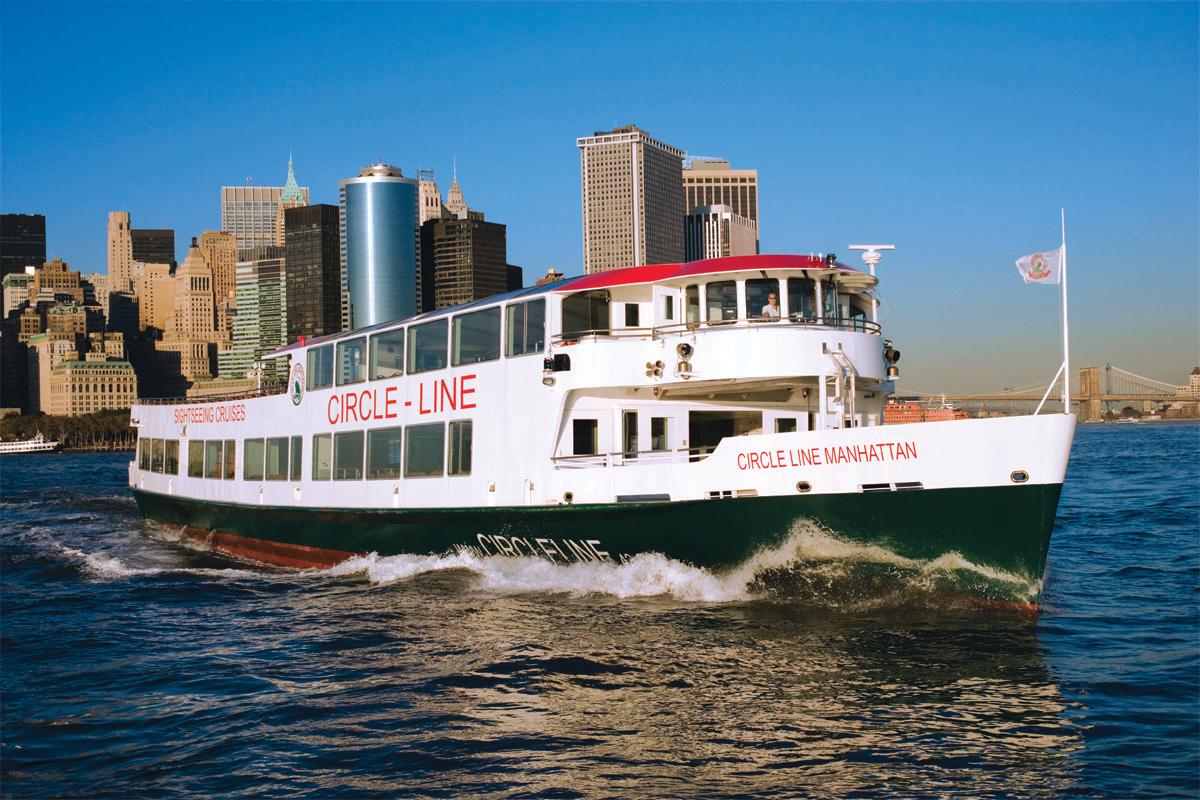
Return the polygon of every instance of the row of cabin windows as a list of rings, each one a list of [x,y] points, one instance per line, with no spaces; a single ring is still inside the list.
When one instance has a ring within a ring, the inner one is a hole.
[[[312,480],[348,480],[364,478],[376,479],[470,475],[472,460],[472,420],[449,422],[441,423],[313,435],[311,473]],[[243,479],[251,481],[298,481],[302,479],[303,440],[301,436],[247,439],[243,441]],[[235,479],[236,440],[191,440],[187,449],[187,476],[197,478]],[[139,439],[139,469],[173,476],[179,473],[179,440]]]
[[[464,420],[408,426],[313,435],[312,475],[314,480],[358,480],[364,478],[368,480],[423,477],[462,476],[471,474],[472,450],[472,420]]]
[[[572,436],[572,454],[577,455],[599,455],[598,419],[590,418],[573,419]],[[621,451],[627,456],[633,456],[640,452],[638,428],[638,412],[634,411],[622,411]],[[670,417],[650,417],[650,451],[666,451],[670,449]]]
[[[509,305],[503,309],[497,306],[372,335],[359,337],[309,349],[307,355],[307,388],[311,390],[401,376],[406,372],[413,374],[455,366],[493,361],[500,358],[502,342],[501,318],[503,310],[503,345],[505,354],[510,357],[542,352],[545,345],[545,298]]]

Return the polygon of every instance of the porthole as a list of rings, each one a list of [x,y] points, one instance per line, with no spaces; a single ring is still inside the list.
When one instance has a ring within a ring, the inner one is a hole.
[[[1011,481],[1018,484],[1027,482],[1029,480],[1029,476],[1027,472],[1023,470],[1016,470],[1011,473],[1010,476]]]
[[[812,488],[810,483],[806,481],[801,481],[796,484],[796,488],[798,492],[802,493],[806,493],[810,492]]]

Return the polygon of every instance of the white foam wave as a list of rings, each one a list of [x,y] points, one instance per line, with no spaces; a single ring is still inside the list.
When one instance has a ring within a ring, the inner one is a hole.
[[[100,578],[111,579],[171,573],[188,574],[230,578],[237,577],[256,577],[263,573],[255,571],[229,568],[224,569],[176,567],[135,567],[129,565],[117,557],[101,553],[86,553],[77,549],[61,545],[56,545],[61,553],[71,559],[80,562],[82,567],[90,573]]]
[[[625,598],[668,596],[681,601],[718,603],[749,600],[754,596],[755,578],[766,570],[783,569],[802,561],[808,569],[823,572],[831,582],[844,575],[857,564],[889,565],[907,574],[907,582],[916,588],[933,586],[938,578],[958,573],[970,573],[989,581],[1006,584],[1017,595],[1035,597],[1040,583],[1018,575],[974,563],[954,551],[929,561],[907,558],[880,546],[849,543],[810,525],[796,528],[781,546],[761,550],[729,572],[714,573],[655,553],[642,553],[624,563],[602,562],[559,564],[532,557],[483,556],[465,551],[449,555],[410,555],[380,556],[374,553],[348,560],[323,573],[343,576],[361,574],[374,584],[387,584],[435,571],[466,570],[475,574],[477,589],[504,594],[543,592],[580,596],[593,593]]]

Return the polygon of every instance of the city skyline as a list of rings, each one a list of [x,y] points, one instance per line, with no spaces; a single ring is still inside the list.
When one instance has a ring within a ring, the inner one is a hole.
[[[886,330],[905,352],[901,384],[927,389],[999,388],[1051,376],[1058,360],[1056,296],[1021,285],[1011,264],[1018,255],[1058,244],[1058,208],[1065,206],[1071,255],[1073,362],[1139,364],[1152,375],[1177,382],[1197,360],[1197,299],[1196,14],[1195,6],[862,7],[755,6],[746,14],[727,7],[633,6],[619,19],[585,7],[478,7],[468,20],[454,10],[423,6],[354,10],[310,32],[311,8],[277,21],[254,44],[316,48],[370,26],[391,29],[412,16],[431,32],[396,64],[363,51],[310,83],[239,84],[237,69],[190,51],[175,65],[116,76],[112,109],[80,94],[79,64],[46,64],[22,86],[11,79],[34,52],[18,31],[54,24],[67,48],[99,58],[88,70],[120,66],[90,40],[108,25],[97,10],[75,6],[63,19],[50,8],[4,6],[4,212],[46,214],[48,252],[85,272],[102,271],[106,213],[127,208],[140,226],[176,230],[176,254],[191,236],[219,228],[216,187],[244,183],[280,185],[289,149],[313,203],[337,203],[337,181],[380,156],[412,175],[432,165],[444,179],[454,158],[478,205],[508,225],[509,259],[536,276],[552,265],[570,276],[582,272],[577,137],[631,122],[690,153],[717,156],[759,171],[764,252],[836,252],[848,264],[850,242],[884,239],[899,246],[880,266]],[[478,80],[454,98],[423,109],[418,126],[403,114],[373,107],[369,126],[354,114],[357,102],[406,74],[419,84],[428,52],[459,53],[459,71]],[[744,69],[727,74],[686,58],[683,34],[720,26],[735,40],[754,42]],[[201,5],[129,15],[130,35],[158,35],[182,25],[196,41],[216,40],[221,26],[211,7]],[[597,76],[589,68],[605,47],[592,34],[599,23],[630,63]],[[179,93],[166,128],[127,130],[130,120]],[[1129,291],[1149,258],[1171,291]],[[502,49],[469,47],[499,28],[512,40]],[[727,114],[697,100],[737,88]],[[661,85],[637,85],[635,75],[653,66]],[[262,6],[238,6],[247,23],[268,15]],[[785,34],[798,32],[813,46],[800,53]],[[226,119],[201,99],[215,90]],[[22,110],[36,108],[56,123],[36,122]],[[825,42],[838,42],[839,57],[824,57]],[[243,113],[253,101],[262,111],[251,121]]]

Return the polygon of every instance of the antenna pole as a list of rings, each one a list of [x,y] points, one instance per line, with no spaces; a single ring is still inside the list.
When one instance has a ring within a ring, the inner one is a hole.
[[[1069,363],[1069,344],[1067,252],[1065,232],[1065,207],[1061,211],[1062,239],[1061,252],[1062,266],[1062,304],[1063,326],[1063,381],[1062,400],[1065,414],[1071,414],[1070,399],[1070,383],[1071,375]]]

